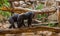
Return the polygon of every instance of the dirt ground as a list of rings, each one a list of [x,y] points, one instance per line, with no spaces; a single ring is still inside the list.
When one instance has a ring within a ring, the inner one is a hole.
[[[40,31],[36,32],[32,33],[34,32],[31,33],[27,33],[15,34],[7,34],[4,36],[60,36],[60,33],[56,34],[58,33],[47,31]]]
[[[10,34],[0,35],[1,36],[60,36],[60,33],[58,33],[47,31],[38,31],[36,32],[26,33],[14,34]],[[8,22],[6,23],[0,23],[0,29],[8,29],[8,28],[10,25]]]

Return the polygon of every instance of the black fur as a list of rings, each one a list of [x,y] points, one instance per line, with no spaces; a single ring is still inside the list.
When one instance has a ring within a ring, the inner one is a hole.
[[[21,14],[15,14],[9,18],[9,21],[11,25],[9,28],[13,28],[11,27],[15,28],[14,22],[15,23],[16,21],[17,25],[18,29],[19,28],[23,26],[25,26],[24,21],[26,18],[28,25],[28,27],[31,26],[32,20],[33,16],[34,18],[34,13],[32,12],[28,12],[24,14],[19,15]]]

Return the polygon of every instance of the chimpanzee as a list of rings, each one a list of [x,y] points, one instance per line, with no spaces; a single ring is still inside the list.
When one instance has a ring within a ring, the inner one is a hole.
[[[13,28],[11,27],[15,28],[15,27],[14,23],[17,22],[17,27],[19,28],[23,26],[25,26],[24,21],[26,18],[28,25],[28,27],[31,26],[32,20],[33,16],[34,18],[34,13],[32,12],[26,12],[28,13],[20,14],[15,14],[9,18],[9,23],[12,25],[8,28]]]

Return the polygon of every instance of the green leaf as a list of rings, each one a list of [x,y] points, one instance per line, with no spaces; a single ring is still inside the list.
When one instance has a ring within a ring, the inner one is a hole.
[[[43,4],[41,4],[37,6],[36,9],[37,10],[41,10],[43,8]]]

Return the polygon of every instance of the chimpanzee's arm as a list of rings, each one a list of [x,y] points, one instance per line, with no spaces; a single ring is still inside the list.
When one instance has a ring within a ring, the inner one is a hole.
[[[9,28],[13,28],[11,27],[15,28],[14,21],[11,17],[9,20],[8,20],[10,24],[11,24]]]
[[[19,28],[23,26],[24,25],[25,27],[24,20],[24,15],[19,15],[17,19],[17,27]]]
[[[29,12],[25,14],[27,15],[25,16],[28,16],[27,21],[28,19],[27,23],[28,21],[28,27],[31,26],[32,22],[32,20],[34,17],[34,13],[33,12]]]

